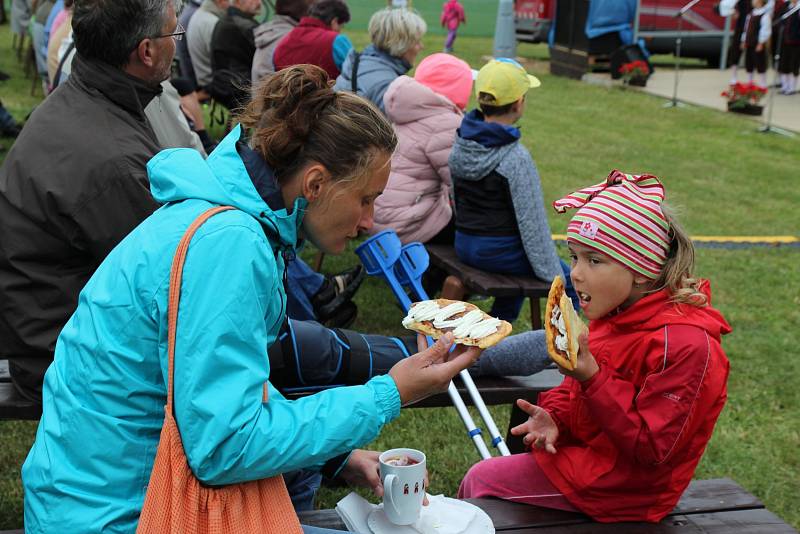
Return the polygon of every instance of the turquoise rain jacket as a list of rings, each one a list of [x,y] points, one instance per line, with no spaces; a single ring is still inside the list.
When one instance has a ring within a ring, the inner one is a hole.
[[[112,250],[80,294],[78,307],[57,340],[55,360],[45,376],[42,417],[35,442],[23,466],[26,531],[56,533],[135,532],[154,460],[166,402],[168,281],[173,254],[182,235],[196,217],[215,204],[238,207],[210,218],[194,235],[185,264],[177,332],[175,364],[175,413],[189,465],[199,480],[212,486],[268,477],[299,468],[320,468],[327,460],[372,441],[384,425],[399,415],[400,397],[390,376],[373,377],[366,385],[329,390],[290,402],[269,384],[269,401],[262,404],[263,385],[269,378],[267,347],[274,341],[285,314],[284,255],[293,254],[306,201],[297,200],[291,212],[270,209],[251,181],[235,145],[241,133],[237,126],[205,162],[194,149],[163,150],[148,163],[152,194],[163,205]]]

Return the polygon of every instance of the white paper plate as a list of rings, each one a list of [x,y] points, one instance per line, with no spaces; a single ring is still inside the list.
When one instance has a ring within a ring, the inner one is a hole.
[[[367,523],[372,533],[373,534],[420,534],[418,530],[410,526],[402,526],[391,523],[388,519],[381,505],[370,513],[367,519]],[[466,529],[459,534],[495,534],[495,530],[492,522],[488,515],[480,508],[470,503],[456,499],[444,497],[449,503],[475,510],[475,517]]]

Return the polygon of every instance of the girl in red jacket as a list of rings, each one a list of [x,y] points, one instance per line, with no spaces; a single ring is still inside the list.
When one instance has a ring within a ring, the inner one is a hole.
[[[560,371],[567,376],[560,386],[540,396],[538,407],[519,399],[517,405],[529,414],[528,421],[512,429],[533,452],[481,461],[470,469],[460,487],[459,498],[492,496],[557,509],[584,512],[597,521],[658,521],[671,512],[690,481],[725,402],[729,364],[720,344],[720,337],[731,329],[720,313],[711,307],[709,282],[693,277],[694,255],[693,244],[663,204],[664,188],[654,175],[635,176],[613,171],[605,182],[573,193],[553,204],[558,212],[578,208],[566,231],[572,262],[571,278],[581,300],[582,313],[589,319],[589,333],[581,335],[577,369]]]

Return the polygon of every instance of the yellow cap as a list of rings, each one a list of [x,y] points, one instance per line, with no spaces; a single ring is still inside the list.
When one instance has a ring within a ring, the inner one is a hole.
[[[489,61],[478,73],[475,84],[476,96],[480,103],[495,106],[501,106],[515,102],[525,95],[529,89],[538,87],[542,84],[535,76],[529,75],[517,61],[507,58],[499,58]],[[492,98],[480,98],[480,93],[490,94]]]

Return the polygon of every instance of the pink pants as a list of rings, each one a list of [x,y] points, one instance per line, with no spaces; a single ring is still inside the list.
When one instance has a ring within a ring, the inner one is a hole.
[[[523,453],[510,456],[490,458],[475,464],[467,473],[461,483],[458,494],[458,498],[497,497],[502,499],[549,508],[575,512],[579,511],[553,486],[539,466],[533,454]]]

